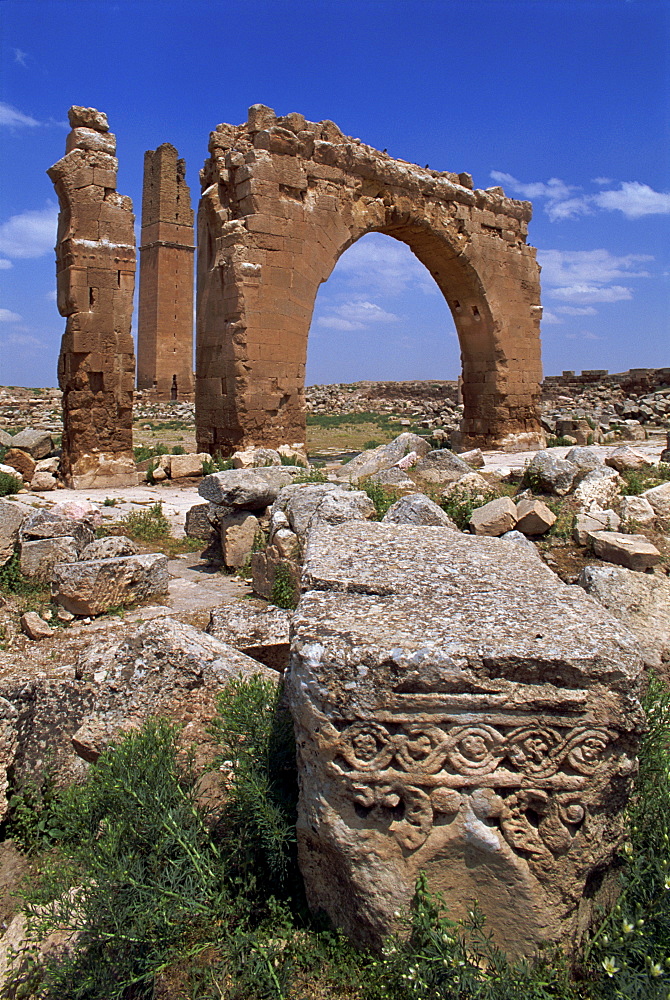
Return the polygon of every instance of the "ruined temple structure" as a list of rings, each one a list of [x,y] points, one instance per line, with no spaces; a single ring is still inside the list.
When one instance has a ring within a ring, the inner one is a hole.
[[[318,286],[328,278],[341,254],[366,232],[382,232],[407,244],[433,275],[452,311],[461,346],[464,413],[460,438],[462,446],[535,447],[544,443],[537,410],[541,380],[539,268],[526,238],[531,204],[506,198],[501,187],[473,191],[470,175],[435,171],[395,159],[345,135],[330,120],[313,124],[297,113],[278,118],[269,107],[253,105],[243,126],[220,124],[210,136],[209,155],[201,174],[202,190],[198,222],[198,269],[196,423],[199,450],[226,453],[249,444],[272,445],[305,439],[304,378],[309,328]]]
[[[58,364],[59,385],[63,391],[63,448],[61,468],[66,481],[75,488],[136,485],[137,477],[132,448],[132,414],[135,362],[131,328],[135,266],[134,218],[131,199],[116,192],[117,166],[115,136],[109,132],[106,115],[93,108],[72,107],[68,114],[72,129],[66,139],[66,155],[48,170],[58,196],[60,208],[56,252],[58,310],[67,319]]]
[[[156,398],[165,400],[193,399],[193,332],[194,214],[191,207],[190,192],[185,180],[185,163],[171,144],[165,143],[145,153],[140,256],[137,385],[139,389],[155,389]]]

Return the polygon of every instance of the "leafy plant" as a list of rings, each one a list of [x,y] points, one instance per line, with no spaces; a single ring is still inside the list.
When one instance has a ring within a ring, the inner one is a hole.
[[[295,583],[290,566],[286,563],[279,563],[276,568],[270,598],[270,603],[285,609],[294,609],[297,603],[295,589],[296,591]]]
[[[295,826],[297,807],[297,775],[292,721],[287,709],[281,702],[281,686],[257,673],[249,679],[232,680],[219,696],[216,716],[210,728],[218,746],[218,764],[231,771],[228,797],[221,827],[229,864],[233,865],[238,875],[259,880],[267,891],[285,893],[300,883],[295,850]]]
[[[363,445],[363,450],[371,450],[379,447],[382,443],[375,439],[367,440]]]
[[[12,474],[4,472],[0,472],[0,496],[16,495],[23,487],[22,481]]]
[[[664,482],[670,481],[670,463],[660,463],[656,465],[651,465],[638,470],[624,470],[620,474],[624,482],[622,490],[623,495],[638,495],[651,488]]]
[[[103,502],[103,506],[109,507],[113,507],[117,505],[119,499],[110,497],[106,497]]]
[[[303,473],[298,474],[293,480],[293,484],[322,483],[328,483],[328,476],[318,468],[314,466],[311,469],[307,470]]]
[[[566,447],[574,444],[573,440],[561,435],[558,436],[548,435],[546,448],[561,447]]]
[[[45,969],[39,995],[50,1000],[114,1000],[145,995],[144,988],[176,948],[187,955],[199,930],[225,918],[229,909],[222,858],[196,805],[196,784],[192,773],[178,766],[177,729],[163,721],[151,721],[139,732],[129,734],[92,766],[84,783],[66,791],[57,812],[62,827],[59,854],[45,865],[27,910],[36,936],[58,926],[81,935],[75,955],[52,960]]]
[[[43,582],[24,575],[20,569],[20,560],[18,550],[15,550],[11,558],[4,566],[0,567],[0,591],[10,594],[24,596],[43,594],[47,591],[47,587]]]
[[[162,503],[158,502],[145,511],[132,511],[118,522],[125,533],[136,540],[148,542],[160,540],[168,537],[171,533],[170,524],[163,511]]]
[[[32,853],[49,848],[63,836],[59,816],[59,805],[62,794],[56,787],[52,768],[47,766],[44,770],[40,781],[28,781],[19,788],[13,791],[8,800],[8,816],[3,829],[4,839],[12,838],[25,853]]]
[[[204,459],[202,465],[202,472],[203,476],[211,475],[219,471],[225,471],[233,468],[233,464],[232,459],[224,459],[219,452],[208,459]]]
[[[283,454],[280,454],[280,461],[282,466],[299,467],[306,469],[307,467],[303,461],[299,457],[287,456]]]
[[[143,445],[134,447],[133,451],[135,462],[138,463],[164,455],[171,454],[170,450],[166,445],[160,444],[153,446]]]
[[[384,516],[388,510],[399,498],[399,493],[395,490],[373,481],[369,479],[362,479],[357,482],[356,487],[366,493],[366,494],[375,506],[375,515],[374,520],[380,521]]]

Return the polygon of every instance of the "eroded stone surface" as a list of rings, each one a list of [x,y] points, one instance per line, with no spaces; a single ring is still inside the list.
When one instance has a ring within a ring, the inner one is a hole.
[[[68,563],[58,563],[53,567],[52,593],[55,600],[73,614],[87,616],[100,614],[110,609],[131,604],[168,593],[168,557],[159,553],[145,554]]]
[[[418,871],[426,871],[431,889],[443,891],[451,916],[459,916],[477,898],[498,941],[511,953],[530,952],[543,940],[571,940],[590,903],[581,899],[590,873],[609,864],[619,837],[641,720],[636,694],[641,664],[639,650],[629,633],[577,588],[565,586],[532,552],[499,539],[469,536],[441,528],[352,522],[338,527],[322,526],[310,532],[303,577],[304,593],[293,619],[288,695],[296,726],[301,784],[298,830],[300,859],[311,907],[322,909],[354,939],[375,944],[394,926],[394,912],[409,905]]]
[[[620,565],[632,570],[643,571],[657,565],[660,561],[661,555],[658,549],[643,535],[625,534],[613,531],[592,531],[587,534],[588,541],[592,544],[595,555],[606,561]]]
[[[56,251],[57,303],[60,314],[67,318],[59,359],[58,376],[63,395],[62,471],[68,484],[74,487],[137,485],[132,448],[132,414],[135,362],[131,328],[135,266],[135,233],[131,199],[116,193],[118,161],[115,156],[115,137],[109,132],[106,117],[95,109],[71,108],[70,123],[86,121],[87,126],[76,124],[66,140],[66,155],[47,171],[59,198],[60,212]]]

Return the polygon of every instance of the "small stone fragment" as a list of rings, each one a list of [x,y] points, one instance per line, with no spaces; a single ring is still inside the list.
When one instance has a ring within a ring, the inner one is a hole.
[[[83,616],[94,616],[107,612],[110,608],[132,604],[167,593],[169,578],[167,556],[157,553],[71,563],[57,563],[53,568],[52,595],[55,600],[73,614]]]
[[[620,565],[632,570],[643,571],[657,565],[660,561],[661,555],[658,549],[642,535],[629,535],[606,531],[596,531],[588,533],[588,540],[592,543],[594,554],[605,561]]]
[[[547,505],[537,499],[523,499],[516,506],[516,512],[518,520],[516,526],[519,531],[526,535],[541,535],[546,533],[556,521],[556,516]]]
[[[670,521],[670,482],[666,482],[643,492],[641,496],[646,499],[653,509],[657,517]]]
[[[638,471],[648,467],[652,464],[648,457],[636,450],[624,446],[613,450],[605,459],[605,464],[619,472],[629,470]]]
[[[517,522],[517,509],[511,498],[506,496],[497,498],[472,512],[468,525],[470,530],[473,534],[497,537],[513,529]]]
[[[597,511],[595,510],[588,513],[581,513],[576,516],[572,531],[572,537],[576,544],[583,546],[587,545],[589,533],[596,531],[618,531],[621,521],[620,517],[612,510]]]
[[[40,640],[48,637],[52,635],[54,630],[49,625],[40,615],[35,612],[26,612],[20,617],[20,622],[23,633],[33,640]]]
[[[573,463],[560,458],[547,450],[543,450],[536,453],[528,465],[526,471],[529,481],[545,492],[563,496],[569,493],[579,472],[578,467]]]
[[[647,499],[643,496],[624,496],[620,503],[621,518],[626,521],[632,521],[642,525],[652,525],[656,518],[655,511]]]

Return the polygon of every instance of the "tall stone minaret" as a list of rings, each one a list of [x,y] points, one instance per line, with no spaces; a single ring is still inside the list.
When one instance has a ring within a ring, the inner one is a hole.
[[[137,385],[139,389],[155,389],[158,399],[191,399],[193,392],[193,331],[194,215],[191,205],[189,189],[185,181],[185,164],[172,144],[165,143],[145,153],[140,260]]]

